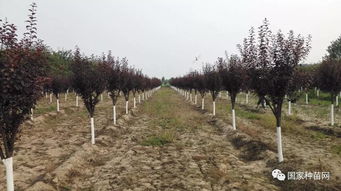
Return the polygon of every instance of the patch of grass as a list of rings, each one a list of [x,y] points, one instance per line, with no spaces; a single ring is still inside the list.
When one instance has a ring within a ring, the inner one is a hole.
[[[252,120],[259,120],[261,119],[261,115],[260,117],[259,114],[251,112],[250,112],[243,110],[239,109],[241,110],[237,110],[236,112],[236,116],[237,115],[240,117]]]
[[[324,134],[320,132],[312,132],[311,134],[311,138],[318,140],[321,140],[326,138],[327,136]]]
[[[151,136],[141,142],[141,145],[146,146],[162,146],[167,144],[172,143],[175,138],[175,133],[172,131],[165,131],[159,134],[160,135]]]
[[[331,151],[332,149],[332,152],[340,156],[341,156],[341,145],[336,145],[332,146]]]
[[[70,191],[73,189],[69,186],[63,185],[59,185],[58,188],[58,190],[63,191]]]
[[[52,104],[53,105],[49,105],[46,107],[38,107],[34,110],[34,114],[45,114],[49,112],[56,111],[56,105]]]
[[[182,123],[178,118],[165,116],[166,117],[159,118],[152,121],[154,126],[159,126],[163,128],[164,129],[170,129],[175,128],[180,130],[185,128],[185,124]]]

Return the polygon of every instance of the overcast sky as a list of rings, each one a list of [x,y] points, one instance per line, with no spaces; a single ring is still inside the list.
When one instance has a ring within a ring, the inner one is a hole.
[[[269,19],[273,31],[280,29],[285,32],[291,29],[305,36],[312,34],[312,50],[305,63],[318,62],[326,53],[327,46],[341,34],[341,0],[191,0],[59,0],[37,0],[38,32],[39,38],[43,39],[45,43],[54,49],[73,49],[76,45],[80,47],[81,51],[88,55],[93,53],[98,55],[111,49],[114,56],[127,57],[130,64],[141,69],[150,76],[163,77],[167,78],[184,74],[192,68],[200,68],[199,64],[194,63],[194,58],[199,55],[202,62],[213,62],[218,56],[224,56],[225,49],[229,54],[238,52],[235,44],[242,43],[243,38],[248,35],[248,31],[251,26],[259,27],[265,17]],[[8,21],[18,26],[20,34],[24,28],[29,6],[32,0],[0,0],[0,19],[7,17]]]

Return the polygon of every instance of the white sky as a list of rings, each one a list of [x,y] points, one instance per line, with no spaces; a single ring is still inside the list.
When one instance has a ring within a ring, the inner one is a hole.
[[[98,55],[111,49],[113,55],[128,58],[130,64],[138,68],[142,68],[144,73],[153,76],[169,78],[187,73],[192,68],[200,68],[199,64],[194,63],[194,57],[200,55],[201,61],[214,62],[218,56],[224,56],[225,49],[229,54],[238,52],[235,44],[242,43],[243,38],[248,35],[248,31],[251,26],[258,27],[266,16],[269,20],[273,31],[280,29],[285,32],[291,29],[305,36],[312,34],[312,50],[305,63],[317,62],[325,55],[327,46],[341,34],[341,0],[193,0],[73,0],[37,0],[38,35],[48,45],[54,49],[73,49],[77,44],[81,51],[89,55],[93,53]],[[20,34],[24,28],[29,6],[32,0],[0,0],[0,19],[7,17],[8,21],[18,26]]]

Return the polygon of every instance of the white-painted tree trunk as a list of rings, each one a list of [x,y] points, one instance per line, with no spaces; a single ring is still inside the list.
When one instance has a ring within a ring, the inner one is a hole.
[[[13,157],[9,157],[11,158],[3,159],[2,161],[6,169],[6,177],[7,187],[7,191],[14,191],[14,184],[13,167]]]
[[[192,93],[190,93],[190,101],[192,104]]]
[[[336,103],[335,101],[335,106],[338,106],[339,104],[339,96],[336,96],[336,101],[335,99]]]
[[[317,93],[317,97],[319,97],[320,91],[318,88]]]
[[[309,103],[308,98],[308,94],[306,92],[305,97],[305,101],[307,105]]]
[[[45,92],[45,98],[48,99],[48,94],[49,93]]]
[[[195,100],[194,101],[196,106],[197,102],[197,94],[195,94]]]
[[[216,111],[215,105],[215,101],[213,101],[213,115],[215,116],[216,112],[215,109]]]
[[[291,109],[291,101],[288,101],[288,115],[291,115],[292,114]]]
[[[331,118],[331,125],[334,125],[335,122],[334,117],[334,104],[331,104],[331,116],[330,114]]]
[[[100,100],[103,101],[103,94],[100,95]]]
[[[139,93],[138,98],[138,103],[141,103],[141,95]]]
[[[204,98],[202,98],[202,103],[201,105],[202,107],[201,106],[202,110],[204,110],[205,102]]]
[[[59,99],[57,99],[57,112],[61,112],[60,111]]]
[[[236,122],[235,111],[236,110],[232,109],[232,121],[233,129],[236,130]]]
[[[68,94],[66,92],[65,94],[65,98],[64,96],[65,99],[63,100],[67,101]]]
[[[76,107],[80,106],[79,105],[79,97],[80,96],[76,95]]]
[[[246,95],[246,104],[250,103],[249,102],[249,92],[247,92]]]
[[[91,126],[91,143],[94,144],[95,144],[95,130],[94,123],[94,119],[92,116],[90,120]]]
[[[278,155],[278,161],[281,162],[284,160],[283,157],[282,144],[281,131],[281,127],[277,127],[276,129],[277,133],[277,137],[276,139],[277,143]]]
[[[52,102],[52,93],[50,93],[50,105]]]
[[[136,100],[134,96],[133,101],[133,107],[136,108]]]
[[[113,105],[113,122],[115,126],[116,124],[116,105]]]
[[[33,113],[34,113],[34,109],[32,107],[31,110],[30,118],[33,122],[34,118]]]
[[[126,114],[128,114],[129,113],[128,108],[128,101],[126,101]]]

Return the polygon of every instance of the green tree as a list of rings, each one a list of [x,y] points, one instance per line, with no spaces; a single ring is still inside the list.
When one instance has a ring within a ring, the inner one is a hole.
[[[331,42],[331,45],[328,46],[327,51],[329,55],[327,56],[329,59],[336,60],[341,60],[341,34],[336,40]]]

